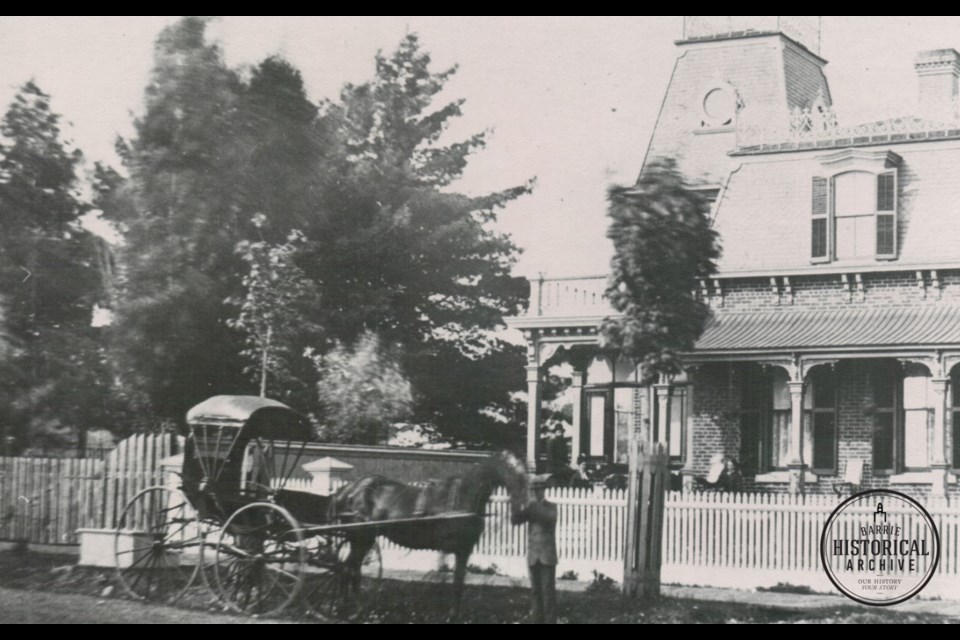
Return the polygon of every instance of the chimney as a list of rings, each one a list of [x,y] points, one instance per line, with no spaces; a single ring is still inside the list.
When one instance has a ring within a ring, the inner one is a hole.
[[[956,120],[958,115],[958,79],[960,79],[960,53],[951,48],[923,51],[918,53],[915,63],[919,84],[919,116],[929,121],[947,122]]]

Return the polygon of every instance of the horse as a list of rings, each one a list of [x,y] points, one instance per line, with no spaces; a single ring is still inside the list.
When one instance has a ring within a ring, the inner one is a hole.
[[[346,563],[351,574],[359,581],[361,563],[374,544],[376,535],[382,535],[396,544],[411,549],[440,551],[455,556],[453,618],[459,616],[468,559],[483,532],[486,506],[495,488],[503,485],[510,495],[512,523],[520,524],[529,499],[527,470],[523,462],[511,453],[501,452],[490,457],[464,474],[420,486],[409,485],[378,475],[367,475],[347,484],[336,493],[330,507],[330,517],[341,521],[364,522],[406,520],[402,523],[386,524],[376,530],[352,531],[347,533],[350,549]],[[417,522],[416,518],[470,513],[471,517],[435,518]]]

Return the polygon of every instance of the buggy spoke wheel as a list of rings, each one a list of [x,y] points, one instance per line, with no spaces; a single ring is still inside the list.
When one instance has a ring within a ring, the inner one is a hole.
[[[319,538],[319,543],[312,551],[310,561],[312,572],[308,577],[305,602],[313,614],[324,619],[355,620],[361,619],[377,604],[382,576],[382,559],[379,545],[374,541],[368,549],[369,542],[352,543],[349,539]],[[366,552],[362,559],[356,558],[365,548]]]
[[[296,599],[303,585],[303,576],[306,559],[306,544],[296,521],[286,509],[271,503],[253,503],[238,509],[225,523],[217,540],[212,560],[213,588],[224,605],[237,612],[267,616],[278,614]]]
[[[117,580],[125,593],[136,599],[168,603],[176,601],[190,588],[199,573],[203,534],[193,510],[180,492],[164,487],[152,487],[139,492],[125,507],[118,520],[114,541],[114,552]]]

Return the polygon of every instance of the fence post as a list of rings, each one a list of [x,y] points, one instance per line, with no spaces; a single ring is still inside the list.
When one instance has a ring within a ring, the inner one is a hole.
[[[624,552],[624,573],[623,594],[644,598],[658,597],[660,593],[661,556],[665,494],[668,478],[666,453],[662,445],[654,445],[649,453],[645,451],[642,444],[635,443],[630,452],[630,468],[627,501],[627,525],[626,548]]]
[[[328,456],[302,465],[301,468],[312,476],[311,491],[320,495],[330,496],[343,485],[354,466]]]

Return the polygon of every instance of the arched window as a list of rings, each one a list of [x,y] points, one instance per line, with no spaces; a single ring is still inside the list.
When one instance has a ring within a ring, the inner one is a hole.
[[[876,201],[875,196],[877,192],[877,176],[866,172],[857,171],[840,174],[834,178],[834,187],[836,195],[834,200],[835,256],[836,260],[847,260],[861,258],[871,258],[875,256],[877,247]]]
[[[897,258],[898,167],[901,158],[890,152],[869,152],[852,149],[847,149],[822,159],[826,175],[812,177],[811,218],[811,261],[818,262],[860,260],[872,258],[886,260]]]

